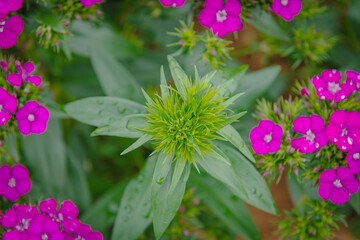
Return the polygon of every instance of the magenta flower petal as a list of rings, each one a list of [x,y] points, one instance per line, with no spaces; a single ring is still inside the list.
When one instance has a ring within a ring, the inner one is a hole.
[[[29,61],[30,62],[26,62],[23,64],[23,68],[25,72],[25,74],[29,75],[30,74],[35,70],[35,66],[34,63]]]
[[[0,48],[8,48],[13,46],[16,44],[18,36],[23,30],[23,20],[18,16],[16,15],[11,17],[7,20],[3,22],[0,22]]]
[[[348,152],[351,148],[357,144],[360,144],[360,113],[355,111],[349,112],[342,110],[337,110],[331,114],[328,126],[326,132],[327,132],[327,136],[331,143],[336,144],[339,149],[344,152]]]
[[[326,200],[330,199],[334,204],[342,204],[346,203],[349,199],[349,195],[357,192],[359,188],[359,181],[355,177],[350,169],[345,167],[338,167],[335,171],[335,169],[326,170],[321,173],[320,180],[320,184],[318,192],[321,197]]]
[[[31,133],[36,134],[41,134],[46,131],[47,126],[46,122],[38,121],[31,123]]]
[[[31,133],[36,134],[41,134],[46,131],[47,126],[47,122],[49,119],[49,111],[44,107],[39,105],[39,103],[35,101],[27,101],[23,107],[19,109],[16,115],[16,118],[18,122],[18,126],[19,130],[23,135],[27,135]]]
[[[304,136],[292,140],[291,144],[293,148],[301,153],[311,153],[316,151],[320,149],[325,146],[328,142],[324,120],[318,115],[312,115],[311,117],[301,116],[295,119],[293,123],[293,131],[301,134]]]
[[[166,7],[182,7],[186,1],[187,0],[159,0],[162,5]]]
[[[280,147],[282,143],[282,139],[283,131],[280,125],[278,125],[274,124],[271,120],[264,120],[260,121],[258,126],[252,129],[249,136],[254,152],[260,155],[263,155],[269,153],[276,152]]]
[[[2,14],[7,15],[9,12],[16,11],[21,8],[23,0],[0,0],[0,14]]]
[[[20,165],[16,165],[11,168],[7,165],[3,165],[0,169],[0,173],[4,174],[0,179],[0,195],[4,196],[6,198],[10,201],[15,201],[21,197],[23,195],[29,192],[31,188],[31,184],[28,171],[24,166]]]
[[[360,73],[354,71],[348,70],[346,71],[345,72],[345,73],[347,77],[346,82],[350,85],[355,87],[358,92],[360,92]]]
[[[40,202],[39,207],[40,211],[47,214],[56,214],[57,212],[57,205],[58,205],[56,200],[52,198],[48,199],[47,199]]]
[[[213,33],[219,37],[223,37],[230,32],[234,32],[243,28],[243,25],[240,18],[241,8],[240,2],[237,0],[228,0],[223,7],[222,1],[214,0],[205,0],[205,6],[199,15],[199,22],[203,25],[209,28]]]
[[[274,13],[281,16],[284,20],[289,21],[293,20],[294,16],[300,13],[302,6],[301,0],[274,0],[272,4],[272,9]]]
[[[102,2],[102,0],[98,1],[94,0],[80,0],[80,1],[83,5],[83,6],[87,7],[91,7],[92,6],[96,3],[98,3]]]
[[[24,121],[26,120],[20,121],[18,119],[18,126],[19,132],[23,134],[24,135],[29,135],[31,132],[31,126],[29,121]]]
[[[360,145],[352,148],[349,152],[346,158],[346,161],[348,165],[355,175],[360,173]]]
[[[9,74],[6,76],[6,80],[13,86],[15,86],[20,87],[22,84],[23,80],[21,76],[19,75],[21,74],[14,73],[13,74]]]
[[[75,218],[77,217],[79,213],[78,209],[75,204],[68,200],[67,200],[63,202],[62,203],[60,207],[59,212],[65,216],[73,218]]]
[[[3,234],[3,240],[21,240],[22,238],[22,234],[18,231],[15,229],[8,231]]]

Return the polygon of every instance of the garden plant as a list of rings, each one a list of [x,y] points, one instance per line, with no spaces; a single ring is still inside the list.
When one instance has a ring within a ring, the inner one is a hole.
[[[360,13],[360,1],[353,0],[70,0],[0,0],[0,240],[49,240],[224,239],[314,239],[360,239]]]

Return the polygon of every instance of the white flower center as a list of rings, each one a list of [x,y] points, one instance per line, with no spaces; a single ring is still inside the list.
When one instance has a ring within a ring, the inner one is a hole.
[[[226,13],[225,9],[221,10],[219,10],[216,14],[216,18],[218,22],[222,22],[226,20],[227,18],[227,11]]]
[[[340,86],[338,86],[340,85],[334,82],[329,82],[328,85],[328,89],[331,93],[335,94],[336,93],[340,90],[341,90]]]
[[[0,32],[3,32],[4,29],[5,21],[1,22],[0,23]]]
[[[342,137],[348,135],[348,132],[346,128],[343,128],[342,131],[341,137],[342,135]]]
[[[359,153],[355,153],[354,155],[353,153],[353,158],[357,160],[360,159],[360,154]]]
[[[43,234],[41,237],[42,240],[48,240],[49,238],[47,234]]]
[[[311,141],[309,142],[314,142],[315,136],[315,134],[309,129],[306,133],[306,140]]]
[[[80,236],[79,236],[74,240],[86,240],[86,239]]]
[[[33,120],[34,122],[35,116],[33,114],[29,114],[28,116],[28,120],[32,122]]]
[[[2,110],[3,106],[0,104],[0,113]]]
[[[16,186],[16,182],[15,177],[14,179],[13,177],[9,179],[8,186],[12,188],[14,188]]]
[[[339,179],[337,179],[333,182],[333,186],[334,185],[339,188],[343,187],[342,186],[342,185]]]
[[[288,4],[288,0],[281,0],[281,4],[284,6],[287,6]]]
[[[264,136],[264,140],[267,144],[268,143],[272,141],[272,133],[268,134]]]
[[[22,219],[20,223],[15,227],[17,230],[21,232],[28,229],[29,228],[29,224],[31,219]]]

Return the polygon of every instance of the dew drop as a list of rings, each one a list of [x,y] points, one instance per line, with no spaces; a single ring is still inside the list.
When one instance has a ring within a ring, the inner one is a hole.
[[[98,103],[96,104],[103,105],[104,103],[104,101],[99,99],[95,101]]]
[[[126,109],[124,108],[118,108],[118,112],[121,114],[125,113]]]

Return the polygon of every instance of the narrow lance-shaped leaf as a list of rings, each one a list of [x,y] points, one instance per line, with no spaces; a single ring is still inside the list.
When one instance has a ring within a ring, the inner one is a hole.
[[[188,78],[186,74],[175,59],[173,57],[169,55],[168,58],[170,70],[175,84],[176,88],[179,92],[184,98],[186,97],[185,90],[184,86],[187,86],[188,84]]]
[[[125,99],[113,97],[89,97],[66,104],[63,108],[66,113],[71,117],[83,123],[98,127],[110,124],[128,115],[135,114],[146,113],[144,106],[138,103]]]
[[[155,235],[156,239],[160,239],[163,234],[174,217],[179,208],[185,191],[186,183],[188,179],[190,171],[190,167],[187,163],[184,170],[175,187],[173,192],[170,195],[169,192],[173,174],[170,170],[170,172],[161,186],[153,185],[152,194],[153,220]]]
[[[168,88],[163,66],[161,66],[160,75],[160,81],[161,79],[160,85],[162,98],[165,99],[165,96],[169,97],[170,95],[169,89]]]
[[[249,149],[247,147],[244,141],[240,135],[236,130],[236,129],[231,126],[232,125],[227,125],[227,126],[219,130],[219,134],[226,139],[231,143],[247,158],[251,161],[255,163],[255,160]]]
[[[122,198],[112,233],[111,240],[136,240],[151,222],[151,207],[150,192],[153,174],[156,162],[156,156],[152,156],[147,159],[146,164],[141,171],[138,176],[130,181],[125,190]]]
[[[189,162],[185,161],[176,160],[176,162],[172,177],[171,183],[170,185],[168,194],[170,195],[172,194],[180,179],[180,178],[182,175],[186,166],[188,163]]]
[[[240,199],[239,199],[228,190],[225,185],[222,184],[209,176],[205,174],[198,175],[198,174],[193,173],[190,178],[190,182],[196,187],[196,196],[200,198],[201,202],[205,204],[210,210],[236,234],[239,234],[244,236],[251,240],[260,240],[261,238],[260,234],[253,220],[246,207]]]
[[[129,115],[122,118],[108,125],[101,127],[97,128],[91,135],[92,136],[104,135],[109,136],[114,136],[132,138],[139,138],[145,134],[141,132],[136,129],[144,129],[146,120],[144,116],[139,114],[135,114],[133,115]]]
[[[144,144],[148,141],[154,136],[146,134],[142,136],[136,141],[121,153],[121,155],[124,155],[131,151],[135,150],[136,149]]]

